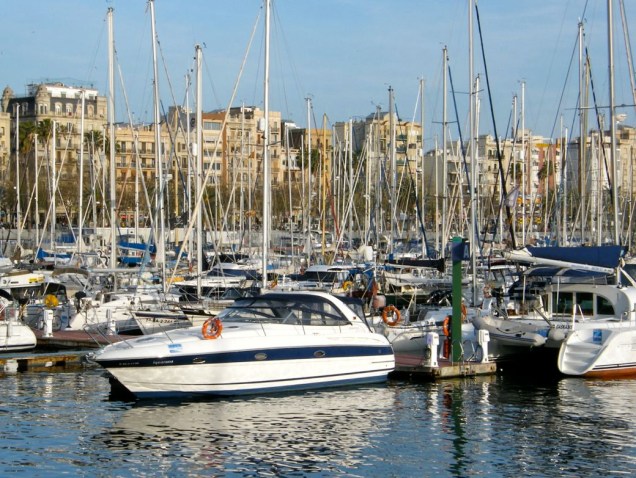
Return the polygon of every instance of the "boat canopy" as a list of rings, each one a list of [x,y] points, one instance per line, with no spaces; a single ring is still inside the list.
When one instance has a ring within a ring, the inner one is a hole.
[[[531,255],[536,258],[542,258],[595,266],[613,268],[618,267],[621,258],[625,256],[627,252],[627,246],[608,245],[610,246],[587,246],[565,247],[539,247],[527,246],[526,248]]]
[[[225,323],[238,322],[270,323],[309,326],[337,326],[350,325],[349,321],[335,305],[321,296],[302,294],[294,295],[274,293],[267,293],[256,297],[237,299],[234,303],[219,313],[218,318]]]

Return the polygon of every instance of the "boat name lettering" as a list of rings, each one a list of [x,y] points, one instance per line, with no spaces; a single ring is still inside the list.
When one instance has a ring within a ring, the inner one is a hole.
[[[158,361],[153,361],[153,365],[165,365],[172,364],[175,362],[172,360],[156,360]]]
[[[177,353],[182,351],[182,344],[169,344],[168,346],[170,353]]]

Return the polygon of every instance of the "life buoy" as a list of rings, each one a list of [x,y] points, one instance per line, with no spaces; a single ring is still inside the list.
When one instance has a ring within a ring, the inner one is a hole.
[[[450,335],[450,324],[451,316],[446,316],[443,322],[442,329],[444,336],[449,337]]]
[[[218,338],[221,334],[223,328],[222,323],[220,319],[215,317],[216,318],[210,318],[205,321],[202,326],[202,334],[205,339],[214,339]]]
[[[463,302],[461,305],[461,322],[465,322],[467,318],[467,308],[465,304]]]
[[[383,308],[382,317],[384,323],[390,327],[394,326],[398,324],[401,318],[400,312],[394,305],[390,305]],[[389,313],[395,319],[393,320],[389,320]]]
[[[351,287],[353,285],[352,281],[345,281],[342,286],[342,287],[344,291],[348,291]]]

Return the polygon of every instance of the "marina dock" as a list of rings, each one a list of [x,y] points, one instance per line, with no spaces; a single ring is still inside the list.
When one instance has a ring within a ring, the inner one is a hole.
[[[460,362],[453,362],[440,360],[437,367],[426,366],[423,358],[418,356],[406,355],[396,355],[396,364],[394,372],[391,375],[392,378],[407,378],[431,380],[468,377],[495,374],[497,371],[497,365],[493,362],[474,362],[470,361]]]
[[[74,330],[63,330],[55,331],[49,336],[45,336],[42,330],[34,330],[37,338],[37,350],[43,350],[94,349],[129,338],[129,336],[119,335],[106,335],[90,334],[84,331]]]
[[[90,351],[78,351],[57,352],[39,353],[36,352],[22,353],[0,354],[0,372],[4,371],[5,373],[32,371],[40,372],[45,371],[51,372],[71,369],[84,368],[87,364],[85,357]]]
[[[123,340],[128,337],[119,335],[105,336],[91,335],[83,331],[67,330],[56,331],[50,336],[45,336],[41,330],[35,330],[37,341],[37,348],[26,352],[9,352],[3,353],[0,349],[0,372],[48,371],[52,372],[86,367],[88,363],[85,358],[92,350],[108,344]]]

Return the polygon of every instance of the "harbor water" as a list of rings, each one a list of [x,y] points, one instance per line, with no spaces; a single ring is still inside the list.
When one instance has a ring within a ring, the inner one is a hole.
[[[349,477],[474,476],[635,476],[636,468],[636,380],[598,381],[566,378],[522,379],[507,375],[423,383],[391,380],[385,385],[227,399],[173,402],[134,402],[113,398],[108,378],[100,368],[74,371],[12,373],[0,375],[0,428],[0,476],[88,476],[92,477],[165,476],[234,476],[345,476]]]

